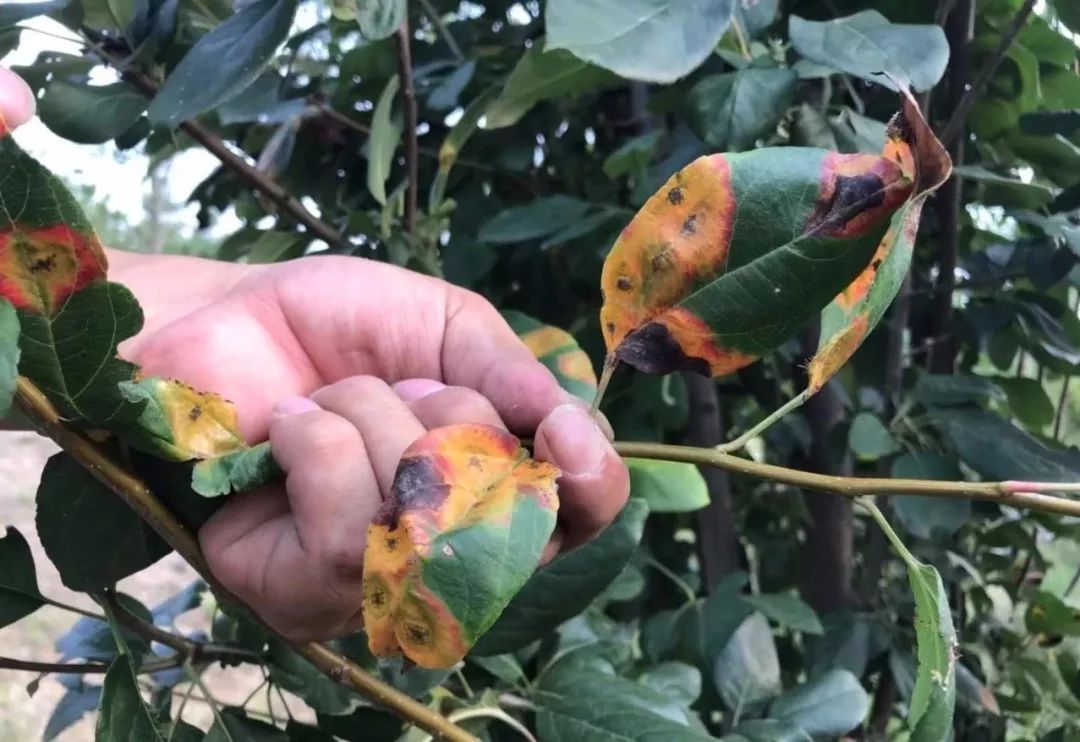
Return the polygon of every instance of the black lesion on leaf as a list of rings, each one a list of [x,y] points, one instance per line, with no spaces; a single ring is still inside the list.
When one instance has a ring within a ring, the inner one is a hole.
[[[411,643],[423,646],[431,643],[431,631],[428,627],[416,622],[411,621],[405,623],[405,631]]]
[[[871,266],[872,270],[876,272],[879,268],[882,262],[882,259],[876,259],[872,261]]]
[[[689,236],[695,234],[697,231],[697,222],[698,218],[696,214],[692,214],[687,217],[682,226],[681,230],[682,236]]]
[[[652,257],[650,263],[653,272],[659,272],[667,270],[672,265],[672,260],[669,246],[663,245],[658,250]]]
[[[681,187],[676,186],[670,189],[667,193],[667,200],[673,205],[681,204],[684,200],[684,194]]]
[[[878,175],[871,173],[853,176],[837,176],[831,199],[821,207],[809,226],[811,230],[821,229],[828,231],[841,230],[850,221],[866,211],[881,205],[885,198],[885,184]]]
[[[438,507],[449,495],[450,487],[442,480],[439,472],[426,457],[412,457],[403,459],[399,464],[389,498],[385,501],[373,520],[374,524],[386,526],[392,530],[397,528],[398,520],[404,511],[409,510]]]
[[[33,260],[29,265],[29,269],[31,273],[49,272],[55,268],[57,263],[55,255],[49,255],[45,257]]]
[[[629,291],[633,288],[631,278],[624,276],[619,276],[616,281],[616,286],[619,290],[624,291]]]
[[[709,363],[703,359],[688,356],[678,344],[666,326],[652,321],[629,334],[616,351],[616,355],[619,360],[642,372],[652,374],[663,374],[679,371],[689,371],[706,376],[710,375]]]
[[[203,412],[200,406],[196,405],[189,411],[188,416],[189,420],[193,422],[197,421],[201,416]]]

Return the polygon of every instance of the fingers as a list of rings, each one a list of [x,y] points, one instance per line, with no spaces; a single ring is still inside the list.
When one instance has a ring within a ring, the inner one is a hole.
[[[383,380],[368,376],[357,376],[326,387],[312,395],[312,400],[325,410],[335,413],[353,425],[363,439],[380,490],[384,493],[390,492],[398,464],[406,448],[425,433],[425,428],[398,395]]]
[[[565,532],[565,548],[572,548],[592,538],[612,521],[626,503],[629,493],[629,476],[625,466],[598,425],[583,407],[576,404],[566,404],[558,407],[539,424],[535,439],[535,453],[538,459],[550,461],[563,471],[558,481],[560,498],[559,520]]]
[[[392,389],[406,404],[422,425],[428,429],[463,423],[477,423],[505,429],[504,424],[491,402],[477,392],[467,388],[446,386],[438,382],[422,379],[411,379],[396,383]]]
[[[5,124],[7,129],[14,129],[30,120],[35,113],[36,103],[34,96],[28,85],[20,77],[10,70],[4,67],[0,67],[0,132],[4,132]]]

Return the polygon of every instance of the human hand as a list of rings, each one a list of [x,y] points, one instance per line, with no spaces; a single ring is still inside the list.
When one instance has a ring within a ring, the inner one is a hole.
[[[167,376],[222,395],[236,404],[242,433],[251,443],[270,437],[290,482],[231,498],[200,531],[201,544],[214,574],[279,629],[299,638],[326,638],[353,627],[361,600],[360,580],[367,525],[405,448],[428,427],[467,422],[493,423],[535,438],[536,456],[560,466],[560,523],[546,556],[588,540],[609,523],[624,505],[629,489],[627,472],[601,429],[520,342],[492,306],[474,293],[388,265],[356,258],[314,257],[272,266],[245,266],[188,258],[138,256],[110,251],[111,276],[133,289],[148,314],[145,329],[120,350],[150,374]],[[33,98],[20,79],[5,70],[0,75],[0,110],[11,128],[26,121],[33,113]]]

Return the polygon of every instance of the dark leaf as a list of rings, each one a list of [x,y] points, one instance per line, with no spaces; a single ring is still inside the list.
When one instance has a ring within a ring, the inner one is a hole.
[[[388,37],[396,32],[406,18],[407,0],[358,0],[357,5],[356,19],[363,37],[371,42]]]
[[[779,660],[776,645],[767,620],[759,613],[752,613],[739,627],[714,662],[714,680],[718,691],[728,709],[752,709],[777,696],[782,691]]]
[[[163,738],[158,731],[153,719],[141,696],[131,664],[127,656],[119,656],[114,660],[105,677],[101,698],[95,737],[96,742],[160,742]]]
[[[795,73],[788,69],[768,69],[748,68],[732,73],[709,76],[699,81],[688,95],[688,121],[697,134],[709,145],[725,151],[739,151],[752,148],[756,140],[769,134],[790,105],[797,79]]]
[[[928,540],[945,539],[952,535],[966,523],[971,513],[971,500],[920,496],[893,497],[891,503],[893,511],[906,530],[915,537]],[[891,474],[892,478],[959,481],[963,478],[955,458],[928,451],[913,451],[898,457],[892,464]]]
[[[45,604],[38,587],[34,562],[29,546],[19,531],[9,526],[6,533],[0,540],[0,628],[16,622],[29,615]]]
[[[97,144],[106,142],[120,136],[138,121],[149,102],[146,98],[124,82],[101,86],[93,86],[69,81],[62,78],[55,78],[46,86],[44,95],[38,103],[38,114],[45,125],[54,133],[71,141],[82,144]]]
[[[771,717],[794,726],[815,737],[840,737],[859,726],[869,710],[870,698],[856,677],[847,670],[832,669],[784,693],[771,704],[769,711]]]
[[[788,593],[774,593],[776,594],[741,595],[739,599],[746,603],[769,619],[782,626],[808,634],[823,635],[824,629],[819,618],[812,608],[796,595]]]

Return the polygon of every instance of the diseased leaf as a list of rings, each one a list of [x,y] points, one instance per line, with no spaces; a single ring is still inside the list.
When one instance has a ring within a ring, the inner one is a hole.
[[[640,497],[648,503],[650,511],[661,513],[690,512],[698,510],[710,504],[707,484],[697,467],[691,464],[661,460],[626,458],[624,462],[630,474],[631,492],[634,497]]]
[[[603,265],[601,322],[608,351],[623,362],[649,374],[686,370],[720,377],[747,365],[789,338],[865,268],[885,231],[889,215],[909,197],[913,185],[892,160],[871,155],[842,155],[818,149],[789,147],[701,157],[675,174],[645,204],[622,233]]]
[[[521,312],[513,310],[504,310],[502,314],[524,345],[554,374],[560,385],[567,391],[586,401],[591,402],[597,387],[597,379],[589,357],[579,346],[575,338],[565,330],[544,324]]]
[[[199,392],[177,381],[151,377],[134,382],[123,382],[120,387],[125,399],[142,405],[142,411],[125,438],[136,447],[172,461],[184,461],[210,458],[232,453],[246,447],[237,427],[236,412],[231,403],[210,392]]]
[[[459,661],[490,626],[533,573],[554,528],[558,502],[554,480],[560,473],[553,465],[532,460],[513,435],[485,425],[465,424],[431,430],[411,445],[401,459],[390,496],[370,526],[364,560],[363,611],[370,649],[376,656],[387,657],[402,653],[422,668],[447,668]]]
[[[201,461],[194,466],[192,477],[192,487],[196,493],[204,497],[213,497],[251,490],[280,476],[282,472],[272,455],[270,445],[264,442],[255,446],[238,450],[231,453]]]
[[[608,69],[626,78],[654,82],[669,83],[687,75],[708,57],[729,25],[733,11],[734,0],[548,0],[545,11],[545,24],[548,32],[547,49],[567,49],[579,58]]]
[[[559,556],[534,574],[512,600],[489,631],[482,637],[473,650],[473,655],[494,655],[517,650],[546,635],[559,625],[582,611],[617,577],[638,547],[648,512],[648,506],[641,499],[631,498],[614,522],[589,543]]]
[[[736,72],[705,77],[698,82],[688,95],[688,123],[708,145],[729,151],[739,151],[752,148],[756,140],[772,131],[791,103],[797,78],[793,70],[747,68]]]
[[[37,585],[35,564],[29,546],[19,531],[12,527],[8,527],[6,533],[0,540],[0,628],[14,623],[29,615],[45,604]]]
[[[19,340],[20,328],[18,317],[15,309],[12,304],[0,296],[0,420],[4,419],[10,412],[16,389],[18,374],[18,364],[20,356]]]
[[[1045,591],[1039,591],[1029,605],[1025,615],[1025,624],[1029,632],[1035,634],[1073,636],[1080,636],[1080,616],[1076,610],[1065,603],[1058,597]]]
[[[163,738],[158,731],[153,719],[140,694],[130,659],[127,655],[117,657],[112,663],[105,677],[101,698],[101,705],[97,722],[95,738],[98,742],[161,742]]]
[[[291,27],[299,0],[256,0],[200,38],[169,75],[149,106],[148,113],[151,123],[174,126],[234,97],[254,82],[285,39]]]
[[[138,121],[150,101],[125,83],[96,86],[72,82],[62,78],[53,78],[46,87],[44,95],[38,103],[38,114],[45,125],[54,133],[73,142],[84,144],[100,144],[121,136]]]
[[[388,82],[379,98],[374,111],[368,149],[367,188],[372,195],[381,205],[387,204],[386,183],[389,178],[395,152],[402,134],[402,125],[393,121],[392,115],[395,98],[399,89],[399,78],[395,75]]]
[[[406,0],[357,0],[356,19],[362,36],[369,41],[374,41],[389,37],[396,32],[401,25],[406,15]]]
[[[133,377],[134,366],[116,358],[117,343],[135,334],[142,325],[142,313],[131,294],[122,286],[105,283],[106,259],[100,242],[78,205],[60,181],[19,148],[0,123],[0,168],[7,174],[0,188],[0,296],[15,307],[21,327],[19,372],[34,381],[68,417],[93,423],[124,422],[139,411],[121,397],[117,385]]]
[[[170,551],[169,547],[121,500],[66,454],[56,454],[46,464],[37,493],[36,527],[44,549],[59,572],[63,583],[72,590],[83,591],[100,590],[152,564]]]
[[[901,287],[910,265],[922,207],[928,197],[946,181],[952,168],[950,158],[925,121],[914,100],[905,92],[902,96],[902,109],[888,124],[884,157],[899,164],[902,171],[915,184],[910,200],[894,215],[888,231],[858,277],[843,290],[823,312],[819,348],[808,367],[809,393],[815,393],[847,362],[881,320]]]
[[[562,98],[619,83],[619,78],[606,70],[589,64],[566,51],[557,49],[545,51],[542,39],[535,42],[521,57],[507,79],[502,91],[485,112],[484,128],[494,129],[513,125],[536,104],[542,101]]]
[[[949,47],[942,28],[937,25],[894,24],[874,9],[824,22],[808,21],[794,14],[789,17],[788,32],[793,48],[805,59],[875,82],[895,88],[892,81],[897,81],[902,86],[910,85],[919,92],[929,90],[942,78],[948,60]]]

